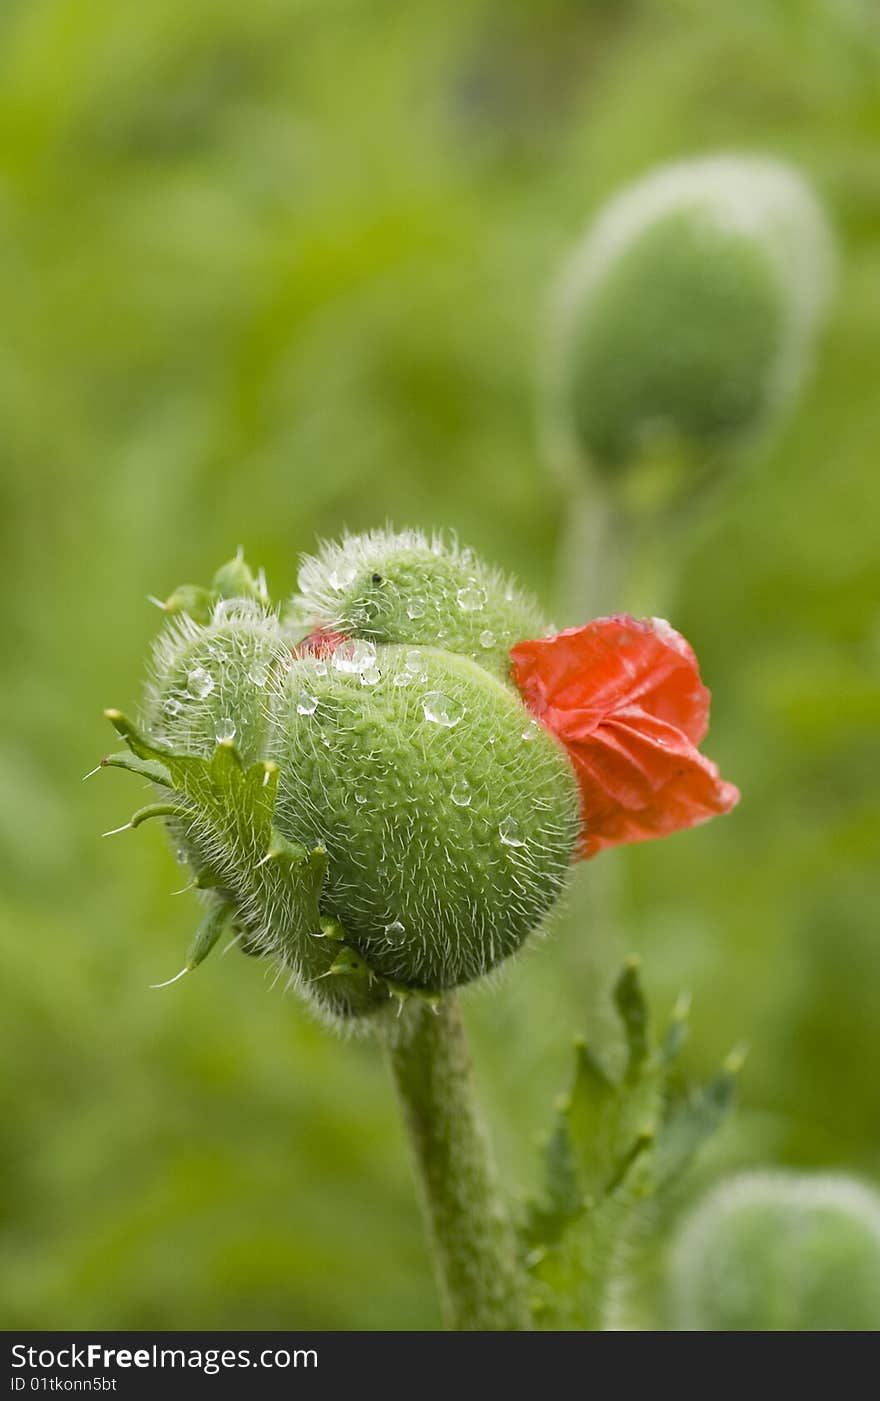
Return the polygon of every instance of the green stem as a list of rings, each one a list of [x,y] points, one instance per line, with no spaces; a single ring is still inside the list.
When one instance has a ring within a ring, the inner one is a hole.
[[[475,1099],[471,1060],[457,996],[444,996],[435,1012],[427,1005],[409,1005],[388,1044],[390,1064],[411,1142],[447,1325],[456,1330],[509,1331],[529,1330],[531,1323],[525,1284],[518,1262],[512,1225],[499,1197],[487,1133]]]

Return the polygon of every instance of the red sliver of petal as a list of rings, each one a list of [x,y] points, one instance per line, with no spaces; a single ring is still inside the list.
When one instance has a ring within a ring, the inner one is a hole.
[[[604,847],[658,837],[707,821],[711,816],[729,811],[739,799],[738,789],[722,780],[716,766],[695,748],[707,731],[710,694],[701,682],[696,657],[686,640],[662,620],[638,620],[619,614],[547,638],[519,643],[511,651],[515,679],[528,708],[566,746],[579,782],[583,814],[582,855],[590,857]]]
[[[315,656],[319,658],[331,657],[342,641],[346,640],[345,635],[328,628],[318,628],[300,641],[294,649],[294,655],[301,656]]]

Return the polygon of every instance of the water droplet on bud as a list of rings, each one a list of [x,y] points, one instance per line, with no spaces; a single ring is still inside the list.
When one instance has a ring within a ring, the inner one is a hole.
[[[411,620],[416,620],[424,617],[426,610],[426,603],[424,598],[419,596],[414,596],[409,602],[406,609],[407,615]]]
[[[375,646],[369,641],[354,639],[349,639],[340,643],[335,650],[332,657],[333,668],[338,672],[356,675],[361,674],[375,666],[376,656]]]
[[[187,689],[192,696],[198,699],[205,699],[214,688],[214,679],[204,668],[198,667],[190,671],[187,678]]]
[[[432,691],[425,696],[422,702],[425,718],[430,722],[446,728],[452,728],[461,720],[465,712],[463,707],[457,702],[439,691]]]
[[[353,583],[358,570],[354,564],[337,567],[331,571],[328,577],[329,586],[336,592],[341,592],[347,588]]]
[[[304,716],[308,716],[314,714],[318,704],[317,698],[303,690],[298,697],[296,709],[298,714]]]
[[[485,590],[472,584],[458,590],[457,597],[458,606],[465,612],[476,612],[482,610],[486,602],[487,595]]]
[[[450,796],[455,805],[461,807],[468,807],[471,802],[471,788],[469,783],[466,778],[462,778],[456,782],[451,791]]]
[[[480,646],[485,649],[489,649],[495,646],[496,640],[494,633],[489,629],[482,631],[479,637]]]
[[[524,846],[525,842],[521,835],[519,824],[515,818],[509,816],[503,820],[499,827],[499,835],[503,844],[514,848]]]
[[[263,612],[260,606],[255,600],[244,598],[219,599],[212,611],[212,625],[221,625],[228,621],[250,621],[263,617]]]
[[[234,721],[231,717],[224,717],[217,721],[215,728],[215,738],[218,743],[234,740],[236,733],[236,725]]]
[[[398,946],[403,943],[405,934],[405,927],[400,920],[395,920],[384,927],[387,942],[393,945]]]

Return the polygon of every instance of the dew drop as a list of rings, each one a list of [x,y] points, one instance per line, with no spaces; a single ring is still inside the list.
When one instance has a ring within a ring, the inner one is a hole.
[[[236,734],[236,725],[234,721],[231,717],[223,717],[217,721],[215,728],[215,738],[218,743],[233,740]]]
[[[395,920],[384,926],[384,930],[387,942],[393,945],[398,946],[403,943],[405,934],[405,927],[400,920]]]
[[[172,719],[178,716],[183,708],[181,701],[174,697],[169,697],[164,702],[162,707],[163,713],[167,718]]]
[[[360,673],[360,680],[362,685],[367,686],[374,686],[381,680],[381,673],[375,662],[365,668]]]
[[[537,722],[533,720],[528,723],[522,734],[523,741],[533,741],[539,734],[539,726]]]
[[[229,621],[248,621],[263,617],[263,612],[256,600],[241,598],[219,599],[214,608],[212,615],[212,624],[219,625]]]
[[[322,660],[316,660],[314,663],[314,670],[316,675],[323,677],[328,674],[328,668],[326,663]]]
[[[357,805],[365,805],[368,800],[366,795],[359,790],[355,790],[354,795],[354,800]]]
[[[254,685],[260,688],[264,687],[268,681],[269,673],[269,667],[262,663],[257,663],[253,665],[248,673],[248,679]]]
[[[318,704],[317,698],[306,691],[302,691],[298,697],[296,709],[298,714],[304,716],[308,716],[314,714]]]
[[[469,807],[472,795],[470,785],[466,778],[461,778],[455,784],[452,789],[450,794],[452,801],[456,806],[463,807]]]
[[[480,646],[485,649],[489,649],[495,646],[496,640],[494,633],[489,629],[482,631],[479,637]]]
[[[199,699],[205,699],[214,688],[214,679],[203,667],[198,667],[190,671],[187,678],[187,689],[192,696]]]
[[[333,653],[332,662],[334,669],[340,672],[350,674],[362,674],[375,666],[376,656],[375,646],[370,641],[350,639],[340,643]]]
[[[394,684],[398,686],[404,686],[415,680],[426,680],[426,674],[423,668],[423,661],[421,652],[414,648],[408,650],[404,655],[402,669],[394,676]]]
[[[406,609],[407,615],[411,620],[419,619],[425,616],[426,610],[426,602],[424,598],[420,596],[414,596],[409,602]]]
[[[464,708],[457,702],[439,691],[432,691],[425,696],[422,702],[425,718],[430,722],[446,728],[451,728],[458,724],[464,714]]]
[[[336,592],[341,592],[353,583],[358,570],[354,564],[336,566],[329,574],[328,579],[329,586]]]
[[[465,612],[474,612],[481,611],[485,605],[487,596],[485,590],[472,584],[458,590],[457,597],[458,606]]]
[[[525,842],[521,835],[519,824],[515,818],[509,816],[503,820],[499,827],[499,833],[502,843],[511,847],[521,847],[525,845]]]

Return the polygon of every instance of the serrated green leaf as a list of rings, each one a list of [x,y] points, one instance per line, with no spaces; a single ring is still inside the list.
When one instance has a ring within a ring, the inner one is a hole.
[[[735,1099],[737,1083],[737,1070],[726,1068],[708,1084],[672,1102],[668,1115],[661,1129],[655,1153],[655,1170],[659,1188],[670,1183],[685,1170],[701,1146],[716,1132],[731,1109]]]
[[[669,1065],[678,1057],[686,1041],[689,1028],[688,1022],[690,1007],[690,997],[682,994],[678,999],[674,1008],[670,1022],[660,1047],[660,1057],[664,1064]]]
[[[575,1070],[569,1097],[568,1123],[573,1152],[577,1162],[582,1194],[593,1195],[599,1193],[613,1170],[619,1108],[619,1090],[585,1040],[575,1042]]]
[[[647,1006],[641,985],[639,959],[632,957],[627,961],[614,989],[614,1000],[623,1025],[627,1050],[626,1080],[632,1082],[637,1079],[650,1053],[649,1027]]]
[[[292,843],[273,825],[279,770],[276,763],[259,761],[246,769],[232,740],[220,742],[210,757],[170,753],[149,739],[120,711],[105,712],[135,758],[130,766],[143,773],[145,765],[161,764],[175,799],[142,809],[131,826],[153,815],[170,817],[184,840],[203,887],[215,887],[236,917],[248,952],[277,955],[306,986],[332,975],[342,997],[361,998],[377,981],[362,956],[323,935],[319,903],[326,875],[326,852]]]
[[[624,1030],[628,1058],[621,1078],[616,1082],[583,1041],[576,1042],[576,1064],[571,1093],[558,1103],[544,1154],[543,1188],[538,1198],[530,1202],[522,1234],[542,1327],[593,1329],[601,1327],[609,1284],[617,1277],[632,1241],[637,1210],[685,1170],[693,1155],[717,1127],[732,1103],[736,1066],[731,1062],[705,1089],[682,1096],[674,1090],[674,1064],[686,1036],[687,1002],[680,998],[668,1030],[657,1051],[652,1050],[647,1005],[641,988],[637,960],[629,960],[614,988],[614,997]]]

